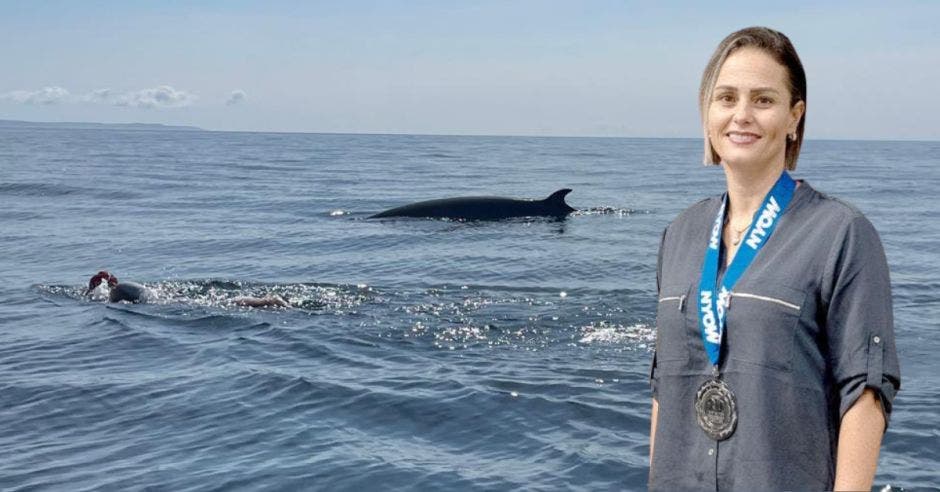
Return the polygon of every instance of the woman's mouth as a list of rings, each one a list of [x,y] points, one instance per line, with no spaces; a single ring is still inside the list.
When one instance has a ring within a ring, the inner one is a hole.
[[[759,135],[753,133],[745,132],[728,132],[726,135],[731,142],[735,144],[749,144],[754,142],[761,138]]]

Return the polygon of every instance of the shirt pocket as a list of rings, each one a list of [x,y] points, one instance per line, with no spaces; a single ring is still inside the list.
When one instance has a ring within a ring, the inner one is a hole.
[[[791,369],[796,334],[805,298],[805,292],[784,285],[765,282],[746,286],[732,291],[726,318],[727,328],[725,336],[728,357],[734,360],[785,371]]]
[[[690,285],[683,286],[668,286],[660,289],[660,297],[658,301],[656,327],[656,356],[658,364],[675,365],[679,363],[686,364],[689,359],[689,323]]]

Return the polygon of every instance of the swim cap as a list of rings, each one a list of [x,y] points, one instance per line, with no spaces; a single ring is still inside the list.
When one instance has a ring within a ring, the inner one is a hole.
[[[91,290],[95,289],[101,281],[106,281],[109,287],[109,288],[113,287],[118,284],[118,278],[106,271],[100,271],[90,279],[88,289]]]

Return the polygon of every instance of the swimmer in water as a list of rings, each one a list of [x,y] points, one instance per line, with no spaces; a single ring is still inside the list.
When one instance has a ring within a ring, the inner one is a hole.
[[[156,295],[148,288],[140,284],[133,282],[119,282],[117,277],[106,271],[100,271],[90,279],[89,283],[84,295],[96,299],[100,299],[106,296],[109,302],[115,303],[119,302],[142,303],[152,302],[156,299]]]
[[[158,298],[152,290],[140,284],[133,282],[119,282],[116,276],[107,271],[100,271],[90,279],[88,286],[83,295],[95,300],[107,300],[113,303],[121,302],[140,303],[154,302]],[[238,306],[256,308],[272,307],[277,308],[290,308],[290,304],[277,294],[260,297],[246,296],[240,296],[233,299],[233,303]]]

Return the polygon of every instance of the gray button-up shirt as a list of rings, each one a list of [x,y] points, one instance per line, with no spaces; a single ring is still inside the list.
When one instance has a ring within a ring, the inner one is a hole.
[[[665,229],[659,253],[657,339],[651,374],[653,395],[660,404],[649,486],[651,490],[832,490],[840,420],[867,386],[878,393],[887,418],[900,381],[894,338],[889,274],[881,242],[871,223],[855,208],[821,193],[802,181],[776,229],[732,291],[721,352],[720,375],[736,394],[738,417],[736,432],[720,443],[709,438],[697,425],[693,402],[697,388],[711,376],[712,368],[704,349],[697,318],[698,287],[705,250],[722,197],[706,199],[685,210]]]

